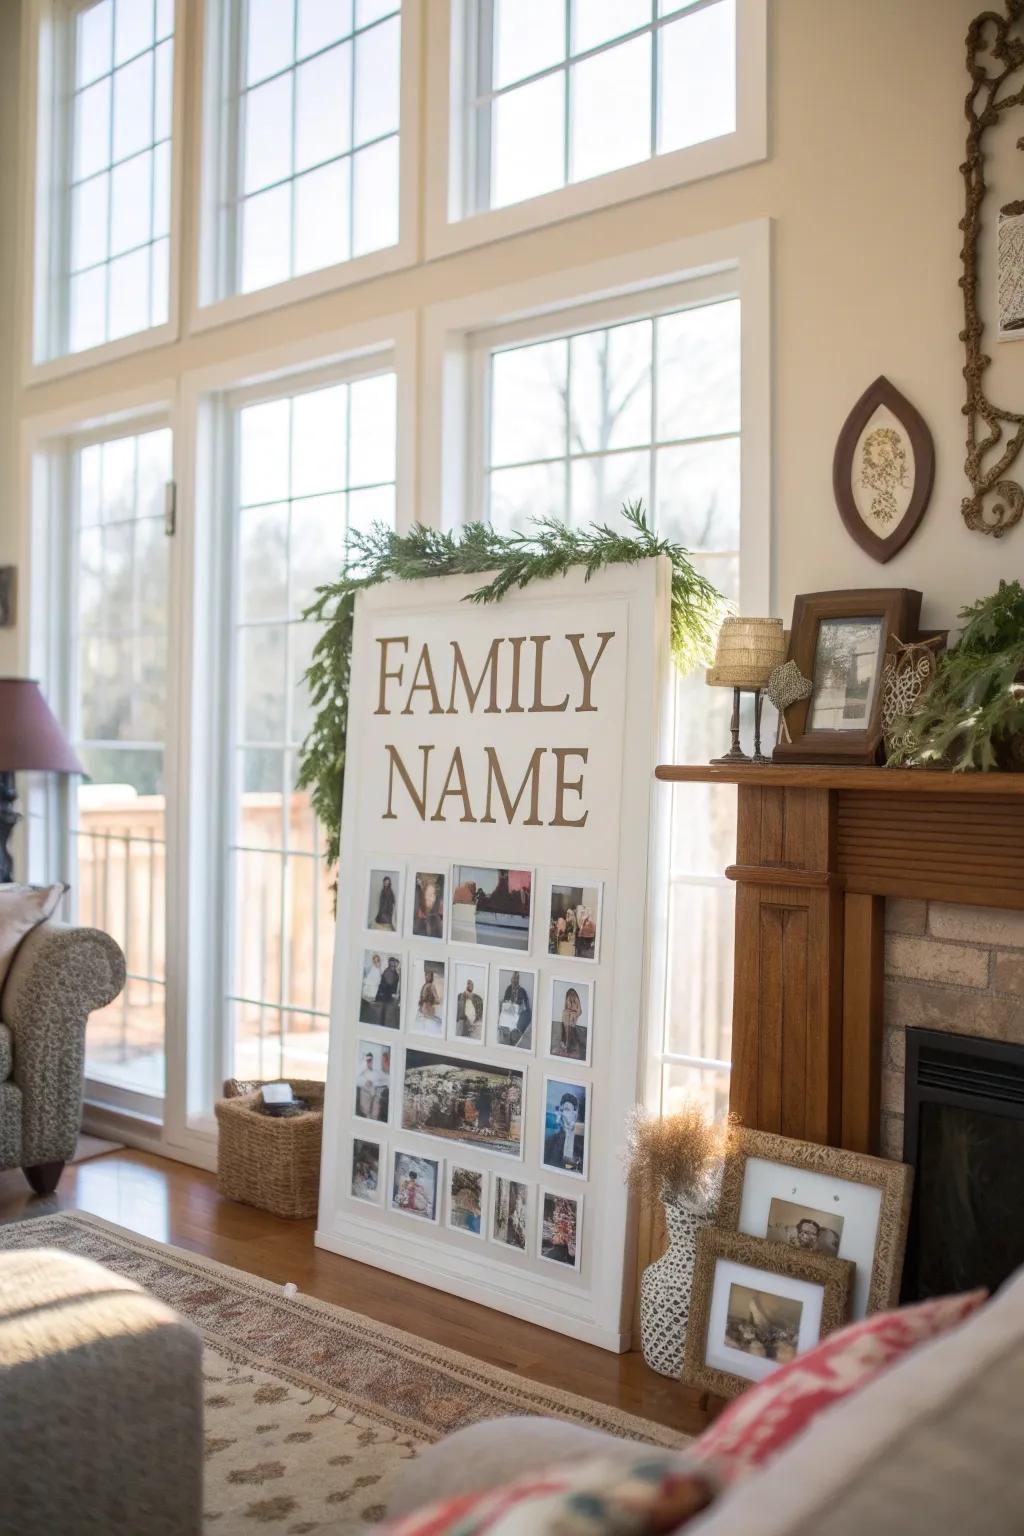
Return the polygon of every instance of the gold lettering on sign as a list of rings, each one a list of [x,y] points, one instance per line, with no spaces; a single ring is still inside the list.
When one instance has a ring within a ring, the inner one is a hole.
[[[534,675],[534,690],[533,701],[529,712],[563,712],[568,709],[569,697],[568,691],[562,702],[557,704],[547,704],[543,702],[543,658],[544,648],[551,638],[550,634],[530,636],[535,648]]]
[[[572,646],[583,678],[583,699],[576,712],[591,712],[597,710],[591,701],[591,693],[593,678],[609,641],[614,637],[614,632],[599,632],[597,637],[601,642],[596,656],[592,664],[588,664],[583,653],[581,642],[584,638],[583,633],[567,634],[566,638]]]
[[[545,749],[539,747],[533,752],[514,802],[509,795],[496,750],[492,745],[485,748],[487,761],[487,780],[485,814],[481,819],[481,823],[493,823],[497,820],[492,813],[492,789],[496,787],[509,825],[513,822],[528,785],[531,789],[529,814],[523,822],[523,826],[535,826],[543,824],[539,815],[540,765]]]
[[[466,695],[470,712],[474,711],[489,674],[490,684],[490,697],[483,713],[500,713],[497,696],[498,682],[498,654],[502,642],[500,637],[493,640],[486,656],[480,676],[475,688],[471,684],[462,650],[457,641],[450,641],[454,657],[450,701],[447,713],[454,714],[458,712],[456,706],[456,685],[460,677]]]
[[[397,819],[397,815],[393,809],[394,774],[396,768],[417,811],[421,820],[426,820],[426,805],[429,756],[433,749],[433,745],[422,745],[419,749],[422,754],[422,788],[418,793],[395,746],[387,743],[385,747],[389,760],[387,809],[382,819]]]
[[[461,750],[456,747],[441,794],[438,800],[436,811],[430,820],[443,822],[447,819],[443,812],[444,802],[450,796],[455,796],[461,799],[463,807],[463,813],[460,819],[463,823],[473,823],[477,820],[472,813],[469,791],[467,783]],[[457,787],[452,787],[453,777],[458,779]]]
[[[377,643],[380,648],[380,664],[378,706],[375,712],[377,715],[390,713],[386,706],[386,685],[389,678],[401,682],[405,668],[400,665],[397,671],[388,670],[388,647],[393,645],[402,646],[407,652],[409,642],[407,637],[385,637],[378,639]]]
[[[565,777],[566,759],[570,757],[580,758],[584,766],[588,760],[589,752],[587,748],[552,748],[556,762],[555,813],[550,822],[551,826],[580,827],[585,826],[590,812],[585,810],[581,818],[570,819],[565,816],[564,798],[567,792],[575,793],[582,798],[583,777],[568,782]]]
[[[430,714],[444,713],[438,695],[428,644],[423,643],[405,706],[401,712],[405,715],[413,714],[412,705],[413,696],[419,691],[429,692],[431,700]],[[425,677],[425,681],[420,681],[421,672]]]

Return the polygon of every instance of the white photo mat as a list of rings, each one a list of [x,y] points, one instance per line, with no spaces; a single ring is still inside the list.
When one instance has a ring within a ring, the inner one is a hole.
[[[732,1285],[741,1285],[755,1291],[798,1301],[802,1304],[796,1354],[802,1354],[819,1343],[824,1299],[824,1287],[819,1284],[773,1273],[720,1257],[715,1261],[714,1280],[704,1358],[706,1366],[756,1382],[763,1380],[780,1367],[776,1361],[749,1353],[726,1343],[726,1322]]]

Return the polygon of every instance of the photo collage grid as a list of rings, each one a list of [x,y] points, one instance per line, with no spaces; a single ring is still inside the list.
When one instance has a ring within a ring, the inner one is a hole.
[[[378,859],[369,864],[361,897],[363,935],[357,958],[350,1021],[356,1032],[350,1197],[578,1272],[581,1260],[583,1185],[588,1181],[594,1050],[596,973],[603,939],[603,883],[584,874],[556,872],[540,883],[534,870],[459,863]],[[540,1182],[476,1165],[464,1154],[476,1151],[540,1165]],[[447,1156],[389,1144],[380,1134],[386,1127],[447,1144]],[[542,1112],[529,1147],[527,1109],[534,1093],[541,1096]]]

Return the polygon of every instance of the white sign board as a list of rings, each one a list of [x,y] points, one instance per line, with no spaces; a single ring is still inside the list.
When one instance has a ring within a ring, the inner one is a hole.
[[[653,770],[661,749],[668,660],[670,567],[663,559],[605,570],[588,583],[580,570],[485,606],[461,601],[483,578],[392,583],[359,595],[355,619],[318,1245],[617,1351],[628,1347],[632,1261],[622,1161],[625,1118],[637,1099],[643,1042],[650,850],[664,844],[652,827]]]

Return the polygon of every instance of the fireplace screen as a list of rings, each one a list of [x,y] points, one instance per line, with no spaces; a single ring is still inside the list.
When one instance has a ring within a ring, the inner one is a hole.
[[[904,1158],[915,1166],[915,1188],[903,1289],[904,1299],[911,1300],[984,1286],[995,1290],[1024,1260],[1024,1048],[919,1029],[907,1033],[906,1112]]]

